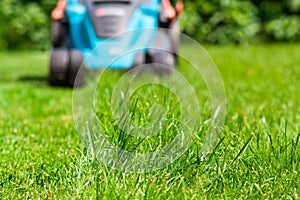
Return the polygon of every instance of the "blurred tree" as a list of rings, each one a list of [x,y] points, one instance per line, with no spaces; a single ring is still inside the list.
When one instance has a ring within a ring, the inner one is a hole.
[[[300,12],[300,0],[289,0],[287,1],[289,9],[292,13],[297,14],[295,13],[299,14]]]
[[[45,49],[50,47],[47,44],[49,40],[49,35],[48,22],[47,17],[43,11],[37,3],[31,2],[23,5],[20,1],[14,0],[2,0],[0,3],[0,18],[1,16],[0,26],[4,28],[0,28],[0,49],[7,49],[24,48]]]
[[[213,43],[241,43],[257,41],[280,41],[284,41],[288,42],[299,41],[300,37],[300,33],[299,26],[300,20],[299,16],[300,12],[300,0],[209,0],[185,0],[186,10],[180,20],[182,31],[201,41]]]
[[[198,40],[213,43],[245,43],[253,40],[260,31],[261,30],[260,21],[258,17],[258,9],[249,1],[227,0],[214,0],[210,1],[204,0],[199,0],[195,1],[189,0],[185,0],[186,10],[180,20],[183,33],[184,32],[193,36]]]
[[[299,41],[300,37],[300,0],[183,0],[185,4],[185,10],[180,19],[181,26],[181,30],[185,33],[200,41],[204,42],[224,44],[235,44],[246,43],[256,41],[284,41],[288,42]],[[57,0],[0,0],[0,49],[28,48],[41,49],[45,49],[50,48],[50,13],[56,4]]]
[[[289,42],[298,41],[300,36],[300,20],[299,16],[300,6],[300,0],[265,0],[261,1],[255,0],[255,4],[259,11],[259,15],[261,22],[263,28],[262,33],[267,41],[280,41]]]

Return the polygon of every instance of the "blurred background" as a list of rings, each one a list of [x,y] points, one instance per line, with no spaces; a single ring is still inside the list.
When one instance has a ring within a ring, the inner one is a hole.
[[[203,43],[224,44],[234,44],[276,42],[294,42],[300,40],[300,0],[184,0],[185,6],[185,10],[180,18],[181,30],[184,33]],[[51,24],[50,13],[56,4],[57,0],[0,0],[0,50],[25,49],[45,50],[50,49],[50,28]]]

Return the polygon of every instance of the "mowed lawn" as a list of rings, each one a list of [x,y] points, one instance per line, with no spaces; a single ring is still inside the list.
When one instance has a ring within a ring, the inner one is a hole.
[[[232,46],[205,46],[218,67],[223,79],[227,96],[226,119],[223,132],[214,149],[204,159],[200,159],[196,141],[182,157],[166,168],[149,173],[142,174],[126,173],[111,169],[93,159],[83,146],[75,128],[72,116],[72,90],[67,88],[51,88],[47,83],[49,52],[0,52],[0,199],[247,199],[300,199],[300,139],[300,44],[277,44],[275,45],[249,46],[236,47]],[[179,67],[179,71],[185,68],[184,64]]]

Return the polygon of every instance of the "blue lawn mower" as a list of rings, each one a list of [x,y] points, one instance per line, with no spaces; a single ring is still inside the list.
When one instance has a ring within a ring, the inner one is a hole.
[[[122,69],[127,69],[144,64],[151,63],[155,63],[170,67],[175,67],[177,62],[176,54],[179,41],[179,35],[175,35],[173,31],[169,32],[166,28],[177,29],[176,22],[172,22],[164,19],[161,14],[161,0],[68,0],[65,12],[65,17],[61,20],[53,21],[52,26],[52,43],[53,49],[51,53],[50,68],[50,84],[56,86],[67,86],[72,87],[84,85],[84,74],[78,73],[83,61],[85,69],[99,69],[103,68]],[[114,62],[109,63],[107,62],[114,59]]]

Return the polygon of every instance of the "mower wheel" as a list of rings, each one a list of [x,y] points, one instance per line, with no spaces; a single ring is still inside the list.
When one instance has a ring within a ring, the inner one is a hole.
[[[68,51],[65,49],[56,49],[52,50],[50,62],[50,78],[49,76],[50,85],[57,86],[65,86],[66,84],[66,80],[68,69],[69,64],[69,60],[70,60]]]
[[[68,29],[67,24],[60,20],[56,21],[52,21],[52,27],[51,31],[52,43],[53,47],[60,47],[64,46],[64,44],[68,34]]]
[[[83,86],[85,82],[84,80],[85,70],[84,65],[81,69],[81,65],[83,64],[83,57],[81,52],[77,50],[71,50],[70,53],[70,63],[68,72],[67,81],[68,86],[73,87],[78,87]]]
[[[160,74],[168,74],[173,70],[171,69],[176,67],[176,59],[173,53],[169,53],[171,52],[157,50],[157,51],[152,52],[150,55],[151,59],[151,63],[153,63],[154,71],[159,73]]]
[[[134,60],[133,67],[137,67],[141,65],[145,64],[146,60],[146,58],[145,53],[141,52],[140,52],[138,53],[137,53]]]

